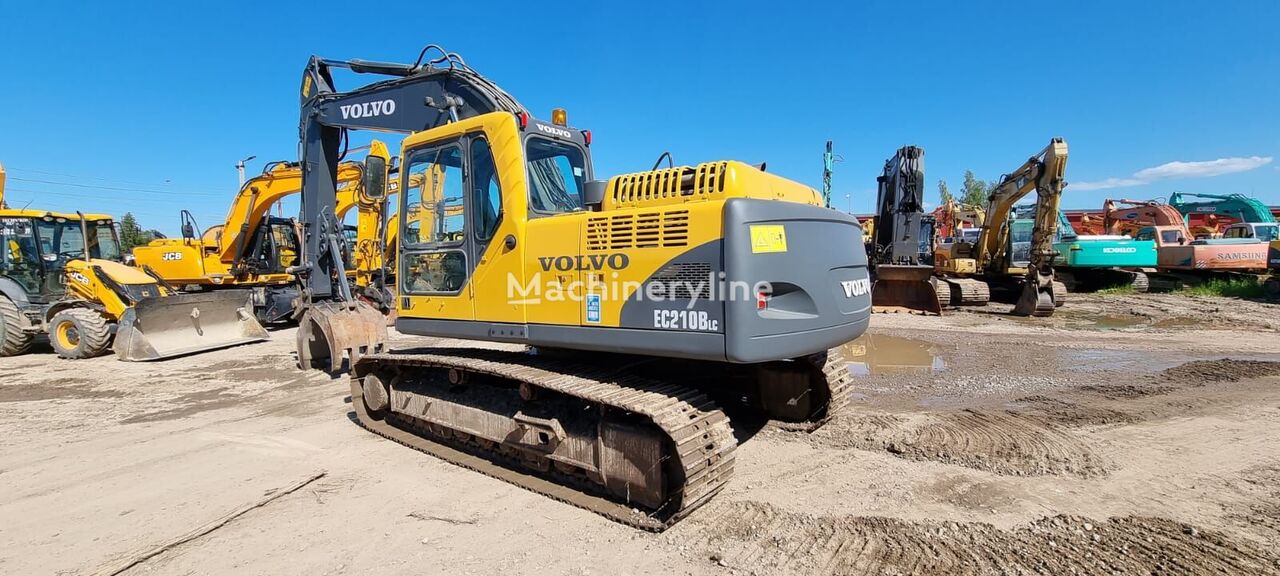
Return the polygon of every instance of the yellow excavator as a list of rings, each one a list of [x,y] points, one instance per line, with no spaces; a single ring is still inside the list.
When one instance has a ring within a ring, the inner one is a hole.
[[[295,219],[270,216],[270,209],[286,197],[300,192],[303,172],[296,163],[276,162],[266,165],[262,174],[247,181],[237,195],[224,223],[208,228],[196,239],[197,225],[188,211],[182,211],[182,239],[155,239],[147,245],[134,248],[133,255],[136,265],[149,267],[167,282],[189,292],[248,288],[252,290],[255,314],[262,323],[273,323],[296,318],[293,307],[298,293],[291,269],[299,263],[300,245]],[[392,304],[381,284],[385,245],[382,240],[385,198],[365,194],[363,162],[345,161],[339,164],[337,214],[340,220],[352,209],[357,209],[357,222],[343,255],[352,265],[351,275],[359,292],[386,311]],[[370,145],[371,153],[386,156],[386,145],[376,140]]]
[[[1052,264],[1057,254],[1053,247],[1062,192],[1066,185],[1065,174],[1069,147],[1062,138],[1053,138],[1047,146],[1012,172],[1004,176],[988,195],[985,216],[975,239],[958,238],[939,247],[935,267],[944,281],[952,286],[953,302],[959,293],[966,300],[977,300],[983,293],[998,292],[1016,294],[1015,315],[1048,316],[1066,300],[1066,286],[1054,280]],[[1029,264],[1025,267],[1016,266],[1014,262],[1011,216],[1016,203],[1034,190],[1037,198],[1030,242]]]
[[[55,352],[63,358],[80,359],[99,356],[111,348],[122,361],[154,360],[267,339],[266,332],[248,311],[249,293],[245,291],[190,295],[180,294],[149,271],[124,264],[113,219],[107,215],[28,210],[0,209],[0,357],[27,353],[36,337],[46,333]],[[0,204],[3,200],[3,172],[0,168]]]
[[[591,132],[569,126],[563,109],[553,111],[549,122],[536,119],[510,95],[448,51],[426,62],[429,45],[414,65],[311,58],[302,77],[300,131],[304,171],[301,214],[305,243],[299,280],[309,305],[299,328],[299,361],[339,372],[345,354],[351,373],[352,404],[360,425],[397,442],[640,528],[663,529],[720,492],[732,473],[736,442],[721,401],[811,429],[849,407],[850,381],[838,347],[863,333],[871,313],[871,284],[858,223],[852,216],[825,208],[819,192],[739,161],[718,161],[597,179],[590,162]],[[409,133],[401,144],[396,328],[401,334],[435,337],[430,347],[387,352],[385,329],[352,294],[339,257],[340,231],[334,214],[338,152],[347,130]],[[381,80],[348,92],[335,89],[332,69],[382,76]]]

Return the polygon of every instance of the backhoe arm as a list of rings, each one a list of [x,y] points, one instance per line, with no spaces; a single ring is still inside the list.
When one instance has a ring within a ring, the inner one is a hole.
[[[244,257],[244,251],[248,249],[248,238],[261,224],[271,207],[284,198],[300,192],[302,185],[302,171],[297,163],[276,162],[267,166],[262,174],[247,181],[237,195],[229,211],[218,240],[219,259],[226,263],[234,263]],[[356,162],[341,162],[338,173],[338,181],[348,189],[355,190],[363,177],[363,164]]]

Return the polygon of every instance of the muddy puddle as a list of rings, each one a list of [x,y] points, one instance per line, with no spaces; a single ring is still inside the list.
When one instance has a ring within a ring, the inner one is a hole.
[[[941,372],[946,369],[946,360],[935,352],[936,345],[925,341],[894,336],[869,333],[845,344],[841,348],[847,360],[849,372],[854,375],[863,377],[875,375],[927,375]]]

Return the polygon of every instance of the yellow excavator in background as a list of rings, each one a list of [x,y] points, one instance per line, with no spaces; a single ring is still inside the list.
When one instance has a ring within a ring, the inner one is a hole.
[[[63,358],[80,359],[102,355],[111,346],[120,359],[132,361],[159,359],[267,339],[266,332],[248,311],[249,292],[229,291],[213,294],[180,294],[148,269],[125,265],[113,219],[107,215],[0,208],[0,357],[27,353],[36,337],[46,333],[55,352]],[[3,172],[0,168],[0,207],[3,203]]]
[[[167,282],[189,293],[238,288],[252,289],[255,314],[262,323],[274,323],[296,318],[294,306],[298,293],[291,269],[299,263],[301,248],[295,219],[270,216],[270,208],[286,197],[300,192],[303,172],[296,163],[277,162],[266,165],[262,174],[247,181],[237,195],[224,223],[208,228],[196,239],[197,226],[189,211],[182,211],[182,239],[155,239],[147,245],[134,248],[133,255],[136,265],[149,267]],[[337,212],[340,219],[352,209],[357,209],[357,223],[346,254],[355,284],[363,295],[385,311],[393,305],[381,281],[384,261],[383,227],[385,198],[365,194],[363,162],[345,161],[338,165],[337,181],[339,190]],[[370,145],[371,153],[387,155],[385,143],[376,140]]]
[[[1046,147],[1010,174],[1005,175],[989,194],[985,211],[985,218],[974,241],[961,238],[938,249],[943,258],[935,258],[935,266],[946,282],[952,285],[953,295],[958,291],[977,293],[985,289],[990,292],[1017,293],[1014,315],[1048,316],[1066,300],[1066,286],[1055,280],[1052,266],[1056,253],[1053,247],[1062,192],[1066,185],[1065,178],[1068,149],[1066,141],[1054,137]],[[1025,268],[1016,266],[1013,260],[1011,215],[1015,204],[1032,191],[1036,191],[1037,198],[1028,264]]]

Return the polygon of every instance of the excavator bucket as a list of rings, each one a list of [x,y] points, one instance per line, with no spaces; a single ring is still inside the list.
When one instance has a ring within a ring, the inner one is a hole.
[[[359,301],[348,303],[322,302],[313,304],[302,316],[297,334],[299,366],[304,369],[327,366],[327,371],[332,374],[340,370],[345,351],[353,367],[363,354],[380,352],[388,337],[386,317],[370,304]]]
[[[941,314],[943,303],[937,288],[932,280],[933,267],[925,265],[878,265],[876,269],[876,279],[873,289],[873,309],[879,312],[890,312],[903,311],[926,314]]]
[[[268,339],[267,332],[254,316],[249,290],[221,290],[201,293],[177,294],[156,298],[144,299],[125,311],[118,324],[113,350],[122,361],[147,361],[184,355]]]
[[[1019,316],[1032,316],[1043,317],[1052,316],[1056,307],[1056,302],[1064,298],[1066,294],[1054,294],[1058,290],[1065,290],[1065,285],[1054,281],[1052,273],[1046,274],[1031,270],[1023,282],[1022,291],[1012,313]]]

